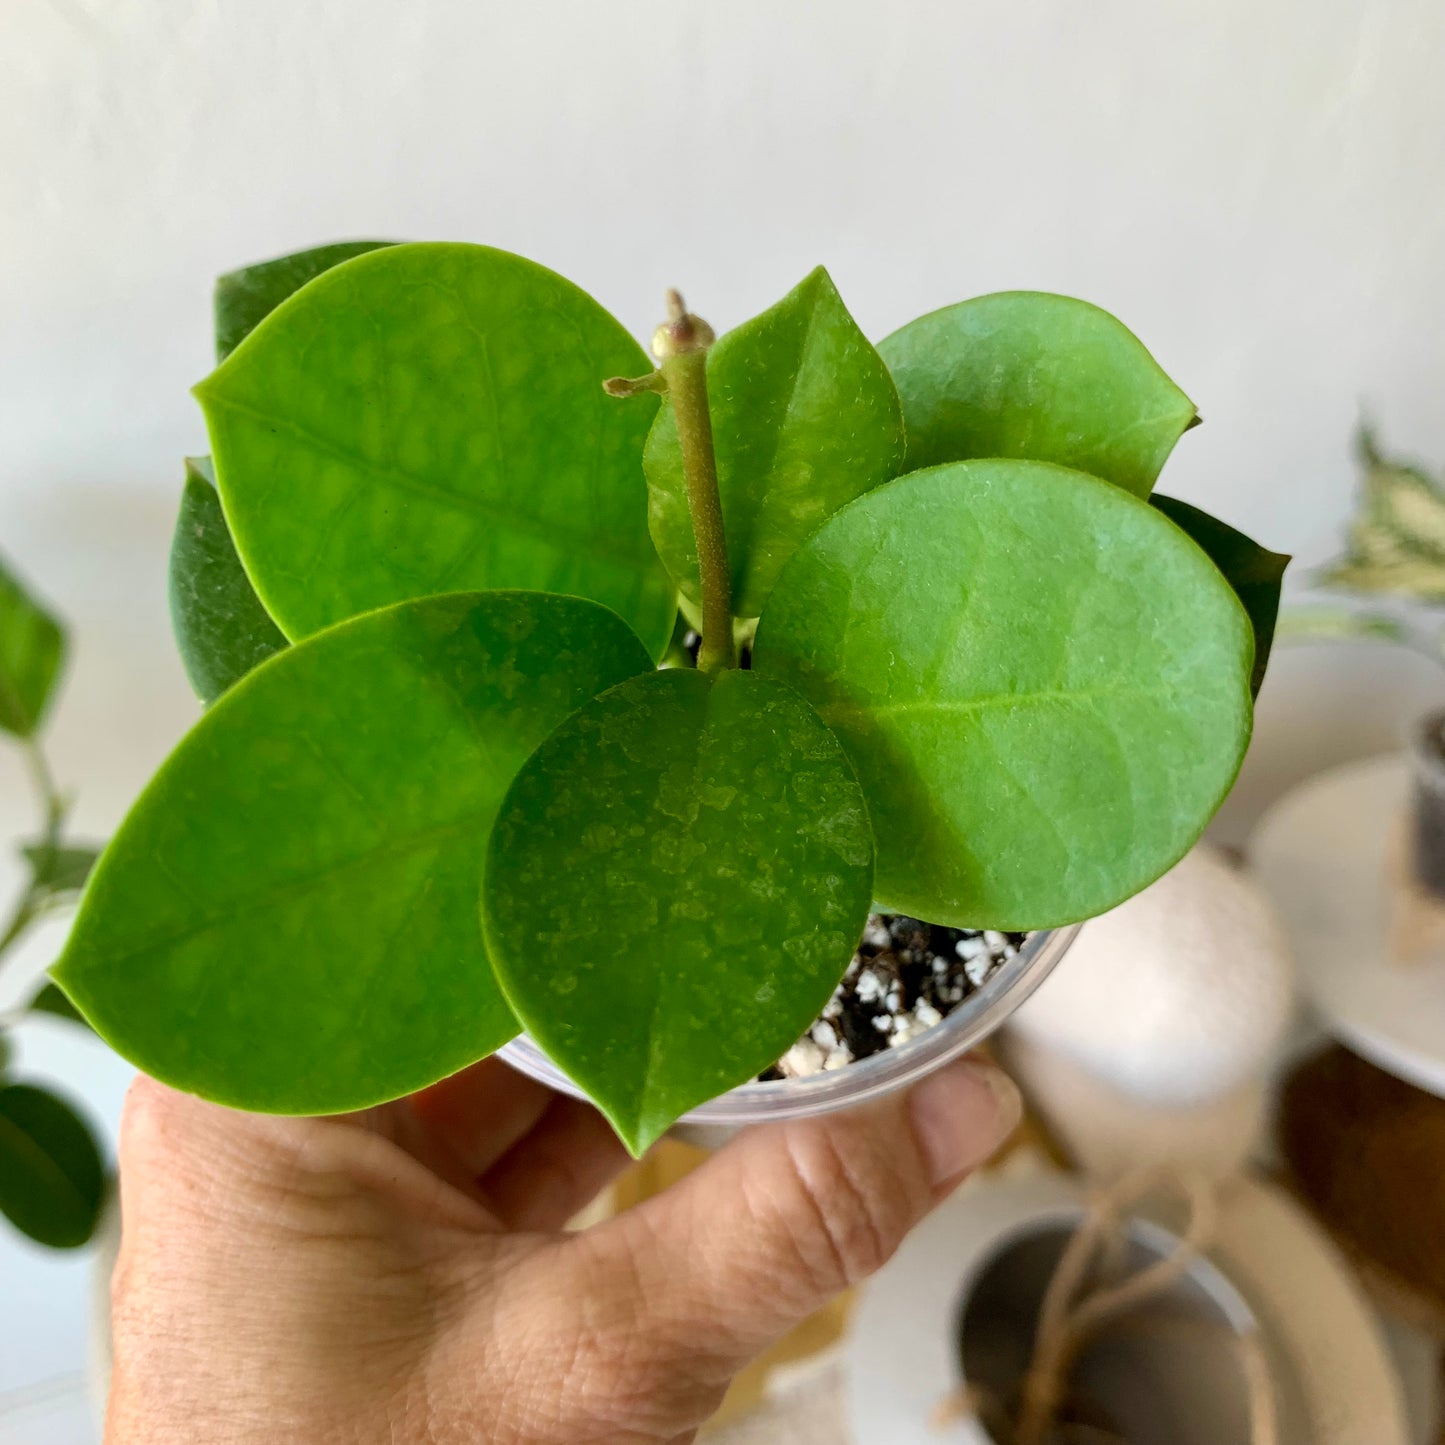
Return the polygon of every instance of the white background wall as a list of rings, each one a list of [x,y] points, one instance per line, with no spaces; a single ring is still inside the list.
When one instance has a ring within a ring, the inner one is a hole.
[[[534,255],[590,289],[643,337],[657,318],[661,286],[677,283],[720,329],[764,307],[822,260],[870,335],[966,295],[1017,285],[1075,292],[1118,312],[1200,404],[1208,424],[1185,439],[1165,476],[1168,489],[1207,504],[1273,546],[1321,556],[1333,540],[1353,485],[1347,442],[1363,401],[1396,445],[1445,462],[1445,9],[1438,0],[813,0],[350,0],[4,0],[0,5],[0,549],[19,560],[79,629],[72,684],[56,724],[59,768],[81,791],[81,820],[103,832],[194,712],[166,636],[163,566],[182,453],[203,448],[201,420],[186,391],[210,366],[209,281],[220,269],[319,241],[358,235],[482,240]],[[75,1364],[75,1298],[0,1238],[0,1321],[26,1287],[24,1341],[0,1333],[0,1390]],[[0,822],[12,830],[25,809],[18,776],[0,760]],[[119,1071],[96,1061],[82,1079],[110,1111]],[[29,1046],[37,1068],[53,1059],[48,1035]]]

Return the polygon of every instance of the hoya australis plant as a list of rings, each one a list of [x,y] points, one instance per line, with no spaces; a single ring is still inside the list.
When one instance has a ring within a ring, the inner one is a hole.
[[[218,292],[219,369],[198,386],[213,456],[190,464],[173,557],[172,598],[181,651],[207,710],[137,803],[94,874],[57,978],[96,1029],[157,1078],[231,1105],[283,1113],[351,1110],[417,1090],[527,1032],[588,1092],[638,1153],[684,1112],[768,1067],[816,1016],[845,971],[873,903],[941,924],[1029,931],[1084,918],[1115,905],[1169,868],[1198,838],[1241,764],[1274,619],[1282,560],[1190,506],[1149,496],[1160,467],[1196,410],[1123,325],[1083,302],[1026,292],[985,297],[926,316],[872,347],[821,269],[766,312],[718,339],[674,297],[650,361],[615,318],[564,279],[520,257],[475,245],[358,243],[286,258],[222,279]],[[682,650],[679,608],[701,637],[695,662]]]

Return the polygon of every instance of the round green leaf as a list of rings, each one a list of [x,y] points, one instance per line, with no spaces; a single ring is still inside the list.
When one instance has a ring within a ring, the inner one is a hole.
[[[293,253],[239,269],[221,276],[216,282],[214,298],[215,341],[218,361],[223,361],[267,315],[302,286],[342,262],[395,243],[378,241],[356,241],[330,244]]]
[[[0,729],[25,739],[36,731],[48,707],[60,675],[66,647],[65,633],[58,622],[9,570],[0,559]]]
[[[640,1154],[687,1109],[747,1080],[779,1057],[820,1010],[848,964],[869,910],[873,846],[862,793],[840,745],[815,714],[791,689],[743,671],[711,676],[680,668],[637,677],[593,699],[546,740],[518,775],[502,806],[487,857],[483,907],[488,948],[507,996],[527,1032],[597,1101],[634,1153]]]
[[[169,559],[169,599],[173,629],[186,674],[199,698],[209,704],[261,662],[289,644],[262,605],[236,551],[215,486],[210,458],[187,458],[187,475]]]
[[[286,1113],[334,1112],[362,1107],[417,1089],[487,1054],[517,1031],[488,965],[475,912],[485,844],[496,809],[518,766],[559,722],[596,692],[651,666],[644,648],[613,613],[580,599],[525,593],[488,593],[421,600],[364,616],[293,646],[253,672],[209,710],[150,783],[101,859],[55,977],[100,1034],[133,1063],[168,1083],[238,1107]]]
[[[843,509],[797,552],[779,582],[755,638],[754,667],[790,683],[809,699],[842,740],[862,779],[878,844],[878,897],[888,907],[948,925],[1027,930],[1091,917],[1122,901],[1173,865],[1197,839],[1233,781],[1250,735],[1253,643],[1249,619],[1222,574],[1190,539],[1152,507],[1093,477],[1043,464],[1005,460],[954,464],[904,476]]]
[[[105,1168],[91,1129],[67,1102],[41,1088],[24,1084],[0,1085],[0,1211],[23,1233],[40,1244],[59,1249],[76,1248],[88,1242],[94,1232],[105,1193]]]
[[[894,476],[903,468],[904,434],[898,396],[883,361],[852,319],[826,271],[819,266],[781,302],[722,337],[709,353],[707,371],[720,492],[732,577],[734,612],[741,617],[758,616],[781,568],[798,544],[838,507]],[[699,603],[698,561],[674,413],[664,405],[654,422],[645,453],[652,534],[662,557],[688,598]]]
[[[970,458],[1010,457],[1045,461],[1083,470],[1146,498],[1180,434],[1198,420],[1194,405],[1161,369],[1137,338],[1109,313],[1082,301],[1047,293],[1005,292],[972,299],[921,317],[887,337],[878,347],[896,382],[906,422],[909,470]]]
[[[293,640],[362,612],[411,597],[462,590],[528,588],[587,597],[618,611],[658,656],[667,642],[675,612],[675,592],[649,538],[640,454],[658,399],[644,396],[622,405],[601,390],[605,377],[647,369],[646,356],[615,319],[582,291],[541,266],[501,251],[465,244],[419,244],[374,250],[324,272],[276,308],[196,392],[206,414],[219,486],[236,544],[265,607]]]

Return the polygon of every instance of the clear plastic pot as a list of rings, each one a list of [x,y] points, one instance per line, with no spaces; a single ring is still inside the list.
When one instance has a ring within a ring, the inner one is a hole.
[[[990,1035],[1035,991],[1066,952],[1081,924],[1031,934],[1017,955],[1001,964],[982,986],[940,1022],[898,1046],[838,1069],[804,1078],[745,1084],[691,1111],[674,1127],[673,1136],[709,1148],[719,1146],[739,1129],[752,1124],[802,1118],[851,1107],[909,1087],[928,1074],[968,1052]],[[500,1054],[512,1067],[560,1091],[581,1098],[582,1092],[525,1034],[504,1047]]]

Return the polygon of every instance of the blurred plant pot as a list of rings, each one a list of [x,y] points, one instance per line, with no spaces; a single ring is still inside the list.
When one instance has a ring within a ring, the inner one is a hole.
[[[906,1042],[836,1070],[801,1078],[745,1084],[687,1113],[671,1132],[673,1138],[705,1148],[718,1148],[740,1129],[753,1124],[811,1117],[855,1106],[910,1087],[935,1070],[969,1052],[994,1032],[1040,985],[1067,951],[1081,924],[1031,934],[1015,957],[1007,960],[945,1018]],[[501,1050],[501,1057],[520,1071],[576,1098],[583,1092],[524,1034]]]
[[[1136,1445],[1246,1445],[1251,1438],[1250,1385],[1238,1341],[1257,1332],[1258,1322],[1238,1291],[1209,1260],[1197,1257],[1173,1286],[1100,1330],[1080,1354],[1070,1375],[1072,1390],[1099,1425]],[[1004,1401],[1014,1398],[1032,1357],[1042,1301],[1068,1242],[1084,1217],[1083,1209],[1067,1208],[1022,1224],[999,1239],[963,1283],[956,1312],[961,1386],[985,1400]],[[1118,1279],[1133,1275],[1176,1251],[1178,1236],[1150,1220],[1134,1217],[1125,1225],[1122,1251],[1113,1266]],[[979,1417],[965,1421],[953,1438],[971,1445],[1001,1445]]]
[[[1411,811],[1411,862],[1414,881],[1436,900],[1445,899],[1445,709],[1437,709],[1417,721],[1410,734],[1409,758],[1413,785]]]

